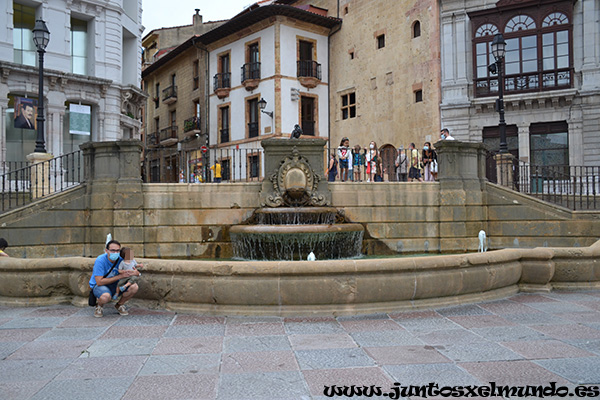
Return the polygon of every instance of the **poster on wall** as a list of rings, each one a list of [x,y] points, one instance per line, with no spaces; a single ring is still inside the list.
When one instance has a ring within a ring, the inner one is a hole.
[[[69,104],[69,130],[70,134],[83,135],[89,136],[91,133],[91,106],[85,105],[73,104]]]
[[[26,98],[19,97],[15,97],[15,108],[14,128],[23,129],[28,129],[35,130],[36,128],[37,104],[37,100]]]

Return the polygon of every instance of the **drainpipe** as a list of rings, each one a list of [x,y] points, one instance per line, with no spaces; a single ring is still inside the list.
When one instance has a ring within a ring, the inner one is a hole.
[[[204,130],[206,137],[205,145],[210,149],[210,134],[209,129],[210,125],[209,122],[210,118],[209,101],[209,79],[210,75],[209,66],[209,52],[201,42],[196,43],[197,36],[192,41],[194,47],[205,52],[206,57],[205,58],[205,111],[206,115],[205,120],[205,130]],[[210,151],[208,151],[205,160],[203,179],[205,183],[208,176],[208,170],[210,163]]]
[[[327,87],[328,105],[327,115],[328,117],[328,150],[331,146],[331,103],[330,105],[331,99],[331,41],[331,37],[340,30],[342,25],[341,20],[340,23],[332,30],[328,36],[328,66],[327,64],[328,72],[328,83]],[[339,0],[338,1],[338,18],[339,16]]]

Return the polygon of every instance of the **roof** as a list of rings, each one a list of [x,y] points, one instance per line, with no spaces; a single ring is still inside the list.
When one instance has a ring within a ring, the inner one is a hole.
[[[261,6],[257,3],[250,7],[220,26],[206,33],[200,37],[201,42],[205,44],[209,44],[235,33],[267,18],[274,16],[285,16],[328,28],[332,28],[341,23],[341,19],[326,16],[292,6],[280,4],[272,4]]]
[[[199,35],[194,35],[189,39],[166,54],[150,65],[142,71],[142,79],[145,79],[148,75],[152,73],[164,65],[168,62],[184,52],[195,45],[195,43],[200,43]]]

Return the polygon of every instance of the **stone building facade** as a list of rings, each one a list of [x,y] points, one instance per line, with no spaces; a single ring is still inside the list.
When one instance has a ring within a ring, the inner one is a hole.
[[[483,141],[496,150],[499,144],[498,114],[495,110],[495,101],[498,97],[498,79],[487,67],[496,61],[490,52],[489,46],[495,34],[502,33],[507,44],[504,66],[505,107],[509,150],[523,162],[536,165],[564,164],[573,166],[598,165],[600,161],[600,69],[600,26],[598,22],[600,2],[596,0],[561,1],[501,0],[446,0],[440,2],[442,53],[442,83],[441,120],[457,139],[471,141]]]
[[[50,32],[50,40],[44,57],[45,135],[47,152],[58,155],[78,149],[79,144],[90,140],[103,141],[139,137],[141,107],[146,97],[139,88],[141,69],[139,61],[141,56],[140,38],[143,29],[141,23],[142,1],[44,0],[11,0],[0,3],[0,25],[7,28],[0,31],[0,142],[0,161],[24,161],[27,154],[34,152],[36,130],[16,128],[13,121],[21,114],[23,105],[27,103],[37,105],[38,81],[37,52],[32,40],[32,31],[36,19],[44,19]]]

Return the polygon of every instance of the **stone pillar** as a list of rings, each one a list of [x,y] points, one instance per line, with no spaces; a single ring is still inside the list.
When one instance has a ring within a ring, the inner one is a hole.
[[[53,159],[53,155],[48,153],[32,153],[26,156],[30,165],[39,164],[31,168],[31,174],[30,178],[31,182],[31,191],[32,199],[36,199],[47,195],[52,192],[52,182],[50,181],[51,171],[49,160]]]
[[[99,254],[103,249],[106,236],[109,233],[124,245],[131,246],[135,249],[138,243],[137,252],[141,257],[142,244],[144,240],[143,223],[143,196],[140,163],[142,144],[140,140],[121,140],[106,142],[88,142],[81,145],[84,156],[84,179],[86,183],[86,208],[90,210],[89,233],[86,242],[86,254],[90,255]]]
[[[440,225],[439,229],[440,249],[441,253],[455,252],[476,251],[478,247],[478,234],[480,230],[487,230],[487,209],[485,205],[485,186],[486,182],[485,173],[485,149],[482,143],[476,143],[444,140],[434,144],[437,151],[439,168],[438,179],[440,184],[439,217]]]
[[[511,188],[515,187],[514,186],[514,174],[513,167],[514,156],[509,153],[499,153],[494,156],[496,163],[497,174],[498,184]]]

